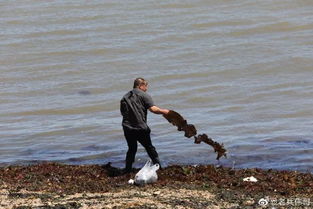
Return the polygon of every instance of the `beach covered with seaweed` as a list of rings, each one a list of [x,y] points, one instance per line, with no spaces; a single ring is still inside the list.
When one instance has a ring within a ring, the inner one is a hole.
[[[122,174],[121,169],[113,167],[109,164],[103,165],[68,165],[48,162],[34,165],[1,167],[0,172],[0,208],[118,208],[268,208],[313,208],[313,175],[309,173],[304,173],[292,171],[265,170],[256,168],[250,169],[234,169],[210,165],[186,166],[174,165],[158,170],[158,182],[141,186],[132,185],[128,183],[129,179],[133,178],[139,169],[134,169],[132,173]],[[253,176],[258,182],[248,181],[242,179]]]

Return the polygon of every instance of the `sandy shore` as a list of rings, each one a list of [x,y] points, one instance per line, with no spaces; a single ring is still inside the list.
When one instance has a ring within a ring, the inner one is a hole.
[[[126,175],[121,175],[120,170],[109,165],[104,166],[96,165],[66,165],[54,163],[44,163],[30,166],[13,166],[0,168],[0,208],[18,208],[22,209],[35,208],[151,208],[278,208],[313,208],[313,175],[309,173],[301,173],[293,171],[284,171],[253,169],[241,169],[235,170],[228,168],[218,168],[211,165],[203,166],[171,166],[157,172],[160,179],[155,183],[143,186],[128,185],[128,180],[134,176],[138,170]],[[246,182],[242,179],[253,175],[258,181],[254,182]],[[260,203],[267,203],[264,207]]]

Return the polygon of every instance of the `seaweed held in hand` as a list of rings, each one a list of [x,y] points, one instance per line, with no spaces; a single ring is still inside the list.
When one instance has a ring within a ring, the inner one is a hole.
[[[211,145],[214,149],[215,152],[217,152],[217,158],[215,159],[219,160],[219,158],[223,156],[227,157],[226,154],[226,150],[223,145],[224,144],[219,144],[219,143],[214,141],[205,134],[200,135],[193,137],[195,138],[195,142],[193,143],[200,144],[202,141],[209,145]]]
[[[199,144],[203,141],[205,143],[213,147],[215,152],[217,152],[217,158],[215,159],[219,160],[219,158],[223,156],[227,157],[226,154],[226,150],[223,145],[224,144],[218,144],[220,143],[214,141],[205,134],[200,135],[196,136],[197,135],[197,131],[194,125],[192,124],[188,124],[186,120],[178,113],[172,110],[167,114],[163,116],[171,123],[178,128],[178,131],[184,131],[185,133],[185,137],[191,138],[190,137],[194,136],[195,140],[194,143]]]
[[[184,131],[185,133],[185,137],[187,137],[189,138],[196,135],[197,133],[197,131],[194,125],[190,124],[188,124],[186,120],[178,113],[172,110],[170,110],[168,114],[164,115],[163,115],[169,122],[173,124],[173,125],[178,127],[178,131]]]

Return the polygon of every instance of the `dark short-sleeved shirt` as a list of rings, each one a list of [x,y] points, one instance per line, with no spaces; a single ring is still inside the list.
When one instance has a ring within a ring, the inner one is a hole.
[[[120,105],[120,110],[123,117],[122,126],[128,128],[128,129],[137,130],[148,130],[149,128],[147,124],[147,111],[150,107],[154,106],[154,103],[150,95],[141,90],[137,88],[135,88],[126,94],[125,94],[121,100]]]

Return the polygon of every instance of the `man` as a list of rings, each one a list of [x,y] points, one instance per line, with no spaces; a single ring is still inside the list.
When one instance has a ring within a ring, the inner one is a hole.
[[[153,113],[158,114],[168,114],[169,110],[167,109],[162,109],[154,105],[152,98],[146,92],[148,88],[148,83],[145,79],[141,78],[136,78],[134,82],[133,90],[129,91],[121,100],[120,105],[120,110],[123,117],[122,125],[124,133],[128,146],[128,150],[126,156],[126,162],[125,171],[126,173],[131,172],[133,164],[137,150],[137,140],[145,148],[149,156],[154,164],[160,164],[159,158],[154,146],[152,144],[150,136],[151,131],[147,124],[147,109]]]

